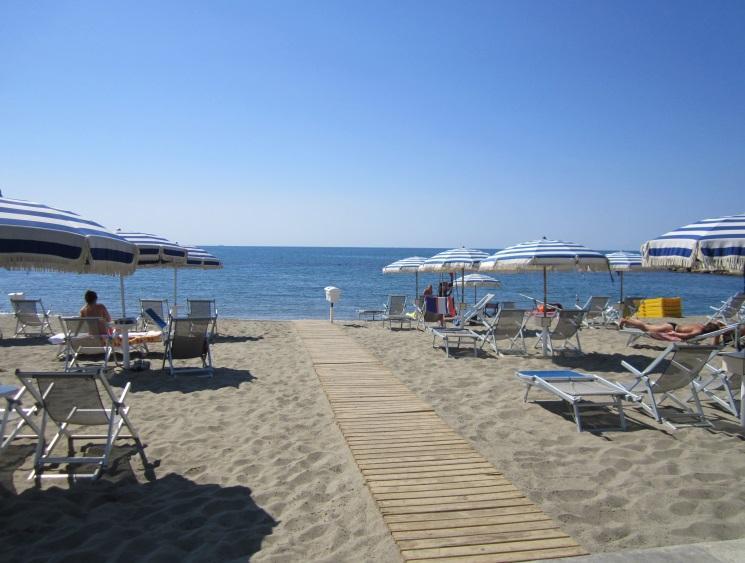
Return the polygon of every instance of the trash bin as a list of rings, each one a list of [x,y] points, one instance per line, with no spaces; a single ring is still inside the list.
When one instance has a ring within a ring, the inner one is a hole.
[[[341,289],[333,286],[328,286],[324,288],[326,300],[330,303],[330,309],[329,316],[330,322],[334,323],[334,304],[340,300],[341,294]]]

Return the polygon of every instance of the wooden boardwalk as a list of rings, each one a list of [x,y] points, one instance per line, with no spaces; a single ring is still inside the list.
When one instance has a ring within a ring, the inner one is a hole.
[[[405,561],[470,562],[512,562],[576,556],[587,553],[553,521],[506,479],[484,458],[439,418],[428,404],[422,401],[366,350],[332,324],[319,321],[295,321],[295,327],[307,349],[340,428]]]

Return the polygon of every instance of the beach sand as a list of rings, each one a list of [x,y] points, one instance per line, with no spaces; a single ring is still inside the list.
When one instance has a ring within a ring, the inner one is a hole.
[[[146,444],[147,468],[127,441],[116,450],[114,467],[99,481],[70,487],[64,479],[35,490],[26,478],[32,462],[32,441],[18,441],[0,455],[1,537],[5,561],[68,560],[111,554],[111,559],[184,560],[329,561],[400,561],[400,556],[334,422],[331,411],[300,340],[289,322],[221,320],[219,341],[213,346],[215,378],[163,377],[159,371],[131,373],[130,416]],[[582,343],[587,355],[547,360],[531,349],[529,357],[472,357],[469,350],[449,360],[441,350],[432,350],[432,336],[414,330],[388,331],[378,323],[338,322],[435,411],[591,553],[745,537],[745,494],[739,484],[745,473],[745,445],[735,418],[713,407],[705,409],[715,424],[714,430],[694,428],[670,431],[636,409],[628,408],[629,432],[578,433],[563,404],[522,403],[523,385],[513,376],[516,369],[547,369],[556,365],[593,371],[610,379],[628,381],[619,363],[623,358],[643,367],[662,347],[625,348],[625,338],[613,330],[583,330]],[[62,369],[52,346],[39,339],[6,339],[0,342],[0,383],[14,383],[14,369]],[[153,345],[150,358],[159,369],[162,347]],[[0,318],[6,337],[13,333],[11,317]],[[127,381],[119,374],[111,379],[118,390]],[[534,391],[532,398],[551,398]]]

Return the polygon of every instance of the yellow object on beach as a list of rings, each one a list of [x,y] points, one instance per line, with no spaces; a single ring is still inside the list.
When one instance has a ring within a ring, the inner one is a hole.
[[[658,318],[667,317],[680,318],[683,316],[682,311],[682,302],[680,297],[672,298],[654,298],[642,300],[636,316],[646,318]]]

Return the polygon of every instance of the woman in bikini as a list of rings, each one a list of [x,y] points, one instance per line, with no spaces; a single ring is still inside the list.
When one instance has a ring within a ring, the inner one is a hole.
[[[681,324],[670,322],[658,324],[646,323],[640,320],[631,318],[622,318],[619,324],[620,328],[629,327],[637,328],[645,332],[653,335],[657,338],[674,342],[684,341],[703,334],[720,330],[725,327],[724,323],[713,321],[705,323],[695,323]],[[719,336],[715,336],[715,344],[719,343]]]

